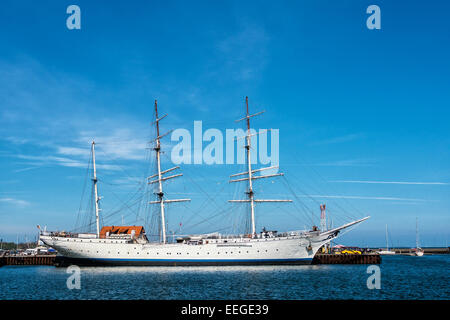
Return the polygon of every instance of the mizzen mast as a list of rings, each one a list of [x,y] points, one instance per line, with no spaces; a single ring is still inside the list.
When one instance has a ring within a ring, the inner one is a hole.
[[[150,204],[160,204],[161,223],[162,235],[162,242],[166,244],[166,233],[165,210],[165,203],[178,202],[190,201],[190,199],[174,199],[168,200],[164,199],[163,185],[162,182],[170,179],[178,177],[184,174],[177,174],[169,176],[163,177],[164,174],[170,172],[174,170],[179,169],[179,166],[174,167],[163,171],[161,171],[161,146],[160,139],[170,133],[170,131],[160,136],[159,124],[159,120],[160,121],[167,116],[167,114],[159,118],[158,115],[157,100],[155,100],[155,113],[156,121],[155,119],[156,127],[156,145],[153,149],[156,151],[157,167],[157,173],[147,178],[149,180],[157,177],[157,179],[149,181],[148,184],[153,184],[158,183],[158,191],[154,193],[158,196],[158,201],[151,201]]]
[[[254,176],[253,174],[260,171],[278,168],[278,166],[274,166],[253,170],[252,171],[251,158],[251,138],[253,135],[257,135],[257,133],[251,134],[250,122],[250,118],[261,114],[266,111],[259,112],[251,115],[249,112],[248,101],[248,96],[245,100],[246,104],[246,116],[240,119],[236,120],[236,123],[246,119],[247,126],[247,130],[245,138],[246,140],[246,145],[245,145],[248,168],[249,171],[231,175],[230,177],[234,177],[242,175],[247,175],[247,177],[238,179],[230,180],[229,183],[233,182],[248,181],[248,190],[246,193],[248,197],[248,200],[229,200],[229,202],[249,202],[250,206],[252,237],[256,236],[255,209],[255,203],[260,202],[292,202],[292,200],[270,199],[255,199],[254,196],[253,185],[252,180],[264,178],[274,177],[283,175],[283,173],[272,174],[268,175],[262,175]]]

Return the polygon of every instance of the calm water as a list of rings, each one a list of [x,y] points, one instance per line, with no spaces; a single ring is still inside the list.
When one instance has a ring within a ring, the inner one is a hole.
[[[421,257],[399,256],[384,257],[381,266],[381,290],[369,290],[366,285],[367,277],[367,265],[328,265],[306,266],[216,267],[137,267],[81,268],[81,290],[68,290],[65,282],[69,276],[65,269],[43,266],[9,266],[0,268],[0,299],[223,299],[450,299],[449,275],[450,255],[435,255]]]

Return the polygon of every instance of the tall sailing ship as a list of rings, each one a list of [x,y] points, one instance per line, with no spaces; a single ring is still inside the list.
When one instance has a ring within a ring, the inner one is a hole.
[[[93,181],[96,225],[96,233],[40,232],[40,241],[57,250],[61,257],[58,261],[60,265],[76,264],[81,265],[142,265],[165,266],[202,265],[241,265],[310,264],[315,254],[320,248],[336,238],[344,230],[369,218],[359,219],[329,230],[321,230],[315,226],[309,231],[291,231],[285,232],[267,231],[264,227],[261,232],[257,232],[255,218],[255,204],[266,202],[292,202],[292,200],[272,199],[256,199],[252,182],[257,179],[281,176],[283,173],[261,175],[256,173],[278,167],[253,169],[251,158],[251,139],[250,118],[263,113],[249,114],[248,99],[246,96],[246,116],[236,121],[246,121],[245,149],[247,171],[231,175],[231,182],[247,182],[246,199],[228,201],[249,204],[249,214],[251,222],[251,231],[246,234],[234,235],[224,235],[213,233],[180,237],[176,242],[169,242],[166,231],[165,205],[174,202],[190,201],[190,199],[167,199],[163,190],[163,182],[183,175],[181,174],[166,175],[180,168],[178,166],[163,170],[161,166],[161,138],[167,134],[160,135],[160,121],[167,116],[158,117],[157,101],[155,101],[155,114],[156,136],[154,149],[156,156],[157,172],[148,178],[148,184],[157,184],[157,200],[149,203],[159,206],[161,236],[160,241],[149,241],[143,226],[104,226],[100,229],[100,213],[95,160],[95,142],[92,142]]]

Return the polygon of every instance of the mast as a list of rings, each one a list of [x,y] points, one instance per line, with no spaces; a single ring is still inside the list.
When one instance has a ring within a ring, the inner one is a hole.
[[[418,227],[418,219],[416,216],[416,247],[417,249],[421,248],[419,246],[419,242]]]
[[[326,224],[327,226],[326,219],[326,206],[325,204],[321,204],[320,206],[321,214],[321,218],[320,222],[321,226],[321,231],[323,232],[327,230]]]
[[[246,141],[245,150],[246,148],[247,168],[249,171],[231,175],[230,177],[233,177],[243,175],[247,175],[247,177],[238,179],[231,180],[228,182],[248,181],[248,190],[246,193],[248,197],[248,200],[229,200],[229,202],[250,202],[251,228],[251,234],[252,238],[256,237],[255,207],[255,203],[260,202],[292,202],[292,200],[264,199],[255,199],[252,180],[256,179],[274,177],[283,175],[283,173],[274,174],[270,175],[262,175],[254,176],[253,173],[258,172],[265,170],[277,168],[279,166],[275,166],[252,170],[250,148],[251,150],[251,137],[257,134],[251,134],[250,127],[250,118],[261,114],[266,111],[259,112],[252,115],[249,113],[248,100],[247,95],[245,99],[246,107],[246,116],[236,121],[236,123],[246,119],[247,127],[246,135],[245,137]]]
[[[97,238],[99,238],[100,234],[99,213],[100,209],[99,208],[99,202],[101,198],[98,195],[97,178],[96,173],[95,152],[95,141],[92,141],[92,151],[93,171],[93,178],[92,180],[94,185],[95,201],[96,224],[96,230]]]
[[[157,173],[147,178],[148,179],[157,177],[157,179],[147,182],[150,184],[158,183],[158,191],[154,193],[158,196],[158,201],[151,201],[150,204],[160,204],[161,225],[162,233],[162,242],[165,243],[167,242],[166,233],[165,210],[165,203],[176,202],[190,201],[190,199],[179,199],[165,200],[164,195],[162,182],[169,179],[177,177],[182,176],[182,174],[176,174],[171,176],[163,177],[164,174],[171,171],[179,168],[179,166],[174,167],[163,171],[161,171],[161,146],[160,139],[168,134],[170,131],[163,135],[160,135],[159,125],[159,121],[166,117],[168,115],[165,115],[160,118],[158,116],[157,100],[155,100],[155,113],[156,121],[155,119],[156,127],[156,144],[154,148],[152,148],[156,151],[157,167]]]
[[[248,196],[250,200],[251,210],[252,235],[256,234],[255,228],[254,201],[254,196],[252,182],[252,175],[251,158],[250,147],[251,149],[250,127],[250,123],[248,103],[248,97],[246,97],[246,112],[247,120],[246,118],[247,126],[246,144],[245,146],[247,158],[248,168],[248,179],[249,183],[248,190]]]
[[[389,251],[388,238],[388,227],[386,223],[386,251]]]
[[[321,212],[320,227],[321,232],[323,232],[327,231],[326,213],[326,204],[321,204],[320,207]],[[324,248],[328,254],[329,243],[324,244]]]

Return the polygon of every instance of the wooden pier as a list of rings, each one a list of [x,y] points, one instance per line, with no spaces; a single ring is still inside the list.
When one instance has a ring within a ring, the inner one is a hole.
[[[381,264],[381,256],[377,254],[321,254],[317,253],[313,259],[312,264]]]
[[[8,256],[10,255],[6,256],[0,257],[0,266],[7,265],[48,265],[53,266],[54,264],[56,255],[35,255],[25,256],[27,255],[19,256]]]
[[[381,256],[377,254],[316,254],[311,264],[381,264]],[[56,261],[56,255],[33,255],[31,256],[6,256],[0,257],[0,266],[7,265],[45,265],[54,266]]]

